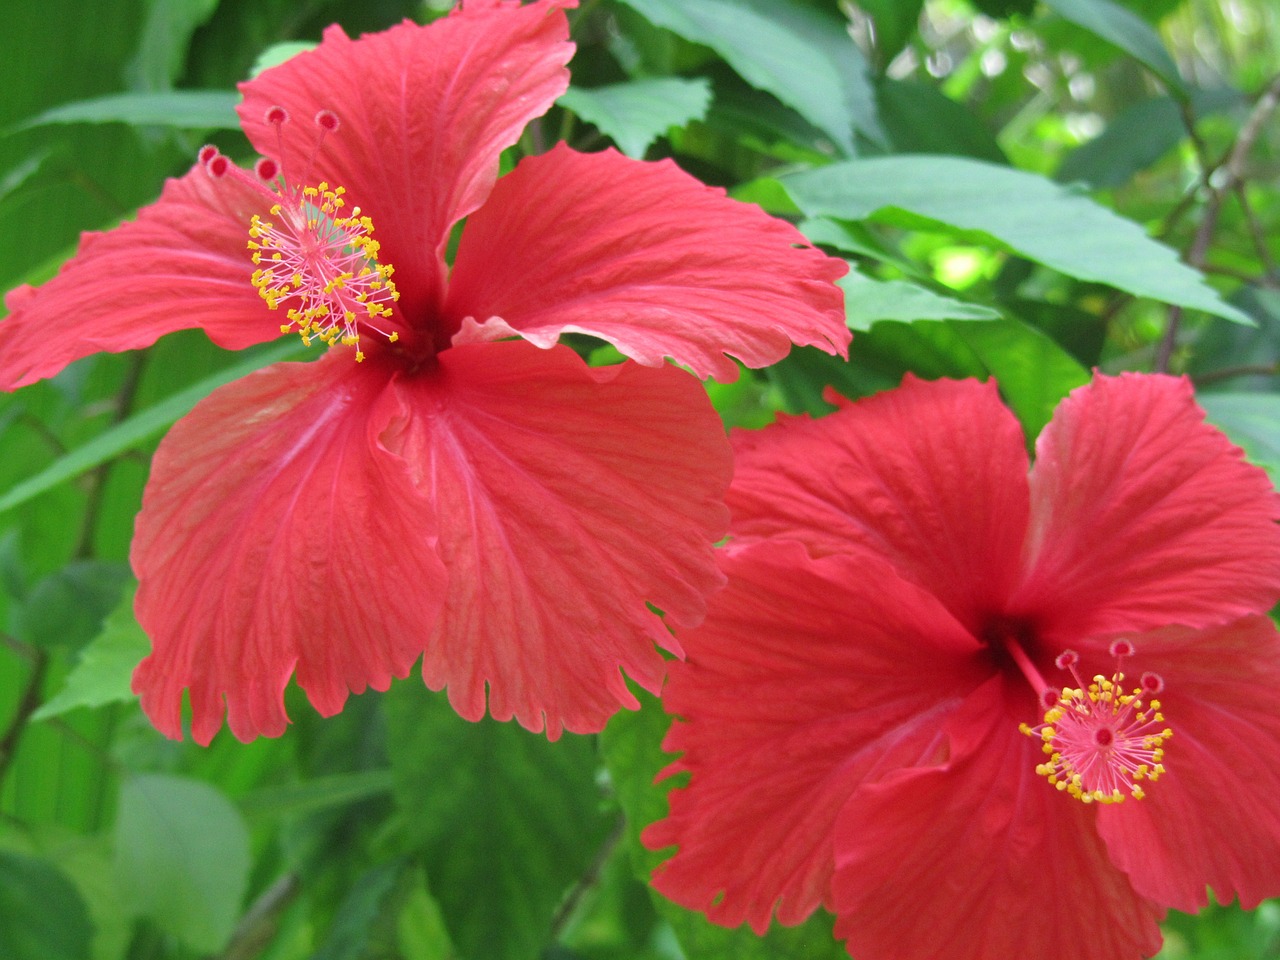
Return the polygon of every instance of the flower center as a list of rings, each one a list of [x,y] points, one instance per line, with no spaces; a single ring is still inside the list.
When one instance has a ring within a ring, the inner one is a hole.
[[[1137,686],[1126,692],[1122,661],[1133,654],[1133,644],[1119,639],[1110,647],[1117,664],[1110,678],[1098,674],[1086,686],[1077,670],[1078,654],[1067,650],[1055,660],[1059,669],[1069,670],[1077,686],[1045,690],[1041,696],[1046,709],[1042,723],[1033,727],[1022,723],[1021,732],[1041,739],[1047,760],[1035,769],[1058,789],[1086,803],[1116,803],[1130,796],[1141,800],[1145,794],[1141,783],[1156,781],[1163,772],[1164,744],[1173,734],[1164,724],[1160,701],[1153,698],[1163,690],[1163,680],[1156,674],[1144,673]]]
[[[250,280],[270,310],[286,307],[287,322],[280,325],[281,332],[297,331],[307,346],[317,339],[329,346],[354,346],[357,363],[365,358],[360,348],[361,331],[373,331],[395,343],[399,334],[391,328],[392,304],[400,298],[392,278],[393,266],[379,262],[372,220],[357,207],[346,210],[345,189],[322,181],[316,186],[292,186],[275,160],[260,159],[253,178],[210,146],[201,149],[199,159],[211,177],[235,176],[271,200],[270,221],[256,214],[250,220],[248,245],[254,267]],[[323,109],[314,116],[318,134],[311,158],[313,163],[326,135],[336,132],[340,125],[335,113]],[[271,106],[264,119],[276,129],[280,157],[284,155],[281,131],[290,118],[284,107]]]
[[[393,267],[378,262],[379,243],[372,238],[373,223],[356,207],[345,213],[344,189],[321,182],[318,187],[306,187],[286,195],[271,208],[272,222],[253,215],[249,231],[254,269],[251,280],[270,310],[286,305],[288,322],[281,325],[282,333],[295,329],[308,345],[316,338],[330,346],[340,343],[357,346],[356,361],[364,360],[358,346],[361,325],[396,340],[398,334],[380,328],[379,321],[392,317],[391,303],[399,298],[391,277]]]

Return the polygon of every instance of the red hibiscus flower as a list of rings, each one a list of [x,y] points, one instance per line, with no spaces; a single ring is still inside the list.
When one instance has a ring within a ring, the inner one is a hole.
[[[649,690],[660,685],[671,637],[649,602],[676,625],[696,624],[720,578],[710,545],[723,534],[731,451],[699,383],[663,359],[670,356],[700,376],[734,377],[732,355],[751,366],[774,362],[795,342],[844,353],[848,339],[835,280],[844,265],[804,246],[799,232],[663,164],[555,148],[497,179],[499,154],[567,88],[569,0],[478,0],[425,28],[409,23],[353,41],[333,26],[319,47],[242,84],[244,132],[265,157],[250,174],[211,148],[131,224],[85,239],[76,257],[47,285],[9,295],[0,385],[11,389],[51,375],[89,352],[144,347],[166,332],[197,325],[222,347],[243,348],[292,331],[331,347],[314,363],[280,363],[214,392],[173,428],[157,450],[130,557],[140,583],[135,610],[154,647],[133,678],[144,709],[163,733],[180,737],[183,690],[189,692],[194,739],[207,744],[226,719],[237,738],[280,734],[287,722],[281,694],[293,673],[321,714],[340,711],[350,690],[384,689],[423,655],[423,679],[470,719],[490,713],[548,733],[597,730],[620,705],[635,705],[621,671]],[[593,370],[556,339],[567,330],[601,337],[636,362]],[[467,217],[451,270],[444,260],[452,229]]]
[[[680,848],[654,875],[659,891],[723,924],[797,923],[821,904],[837,913],[836,931],[858,960],[1037,958],[1063,954],[1087,960],[1126,960],[1155,953],[1166,908],[1193,911],[1207,903],[1206,886],[1249,907],[1280,890],[1280,637],[1265,613],[1280,595],[1280,505],[1267,477],[1203,419],[1187,382],[1157,375],[1099,376],[1065,400],[1038,440],[1030,472],[1022,433],[991,383],[915,381],[817,420],[795,418],[737,439],[737,471],[729,497],[735,539],[721,557],[729,582],[699,629],[679,631],[688,662],[673,666],[663,703],[677,718],[665,744],[691,781],[671,794],[670,817],[646,830],[646,844]]]

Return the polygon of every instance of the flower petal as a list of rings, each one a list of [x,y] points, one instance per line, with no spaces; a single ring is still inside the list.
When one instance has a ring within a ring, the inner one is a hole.
[[[1280,594],[1280,500],[1263,471],[1245,462],[1241,453],[1221,432],[1205,423],[1188,381],[1158,375],[1124,374],[1116,378],[1099,375],[1065,399],[1038,440],[1031,479],[1033,508],[1028,544],[1030,572],[1016,603],[1052,617],[1043,629],[1066,639],[1155,628],[1175,622],[1198,628],[1271,608]]]
[[[1280,710],[1280,636],[1269,619],[1255,615],[1205,632],[1172,627],[1135,638],[1136,663],[1153,665],[1166,684],[1160,698],[1173,735],[1166,745],[1166,773],[1146,789],[1146,798],[1110,806],[1100,813],[1099,828],[1115,863],[1129,874],[1135,889],[1167,906],[1191,913],[1207,903],[1206,886],[1210,886],[1223,904],[1237,897],[1249,909],[1265,898],[1280,895]]]
[[[798,230],[750,205],[727,199],[722,190],[706,187],[668,161],[644,164],[609,150],[588,156],[559,145],[544,155],[527,158],[497,184],[489,201],[469,221],[463,231],[445,309],[456,344],[501,338],[514,331],[540,346],[551,346],[563,332],[574,331],[601,337],[643,365],[659,365],[667,355],[704,377],[733,380],[738,372],[726,353],[755,368],[781,360],[793,342],[846,356],[850,337],[836,281],[848,266],[811,248]]]
[[[282,160],[286,176],[314,183],[323,179],[346,187],[348,199],[373,220],[382,249],[379,259],[395,266],[401,311],[412,320],[438,309],[444,281],[443,251],[452,225],[481,205],[493,185],[501,151],[515,142],[526,123],[546,111],[568,85],[567,63],[573,53],[563,9],[575,6],[577,0],[542,0],[528,5],[490,0],[469,3],[425,27],[407,22],[352,42],[337,25],[326,30],[322,44],[241,85],[245,100],[238,109],[247,134],[258,151]],[[312,119],[323,109],[337,114],[341,125],[316,152],[320,134]],[[280,137],[266,119],[267,109],[279,105],[292,116]]]
[[[736,475],[728,498],[734,536],[746,538],[777,536],[800,539],[818,556],[857,544],[889,560],[898,573],[933,594],[971,631],[979,630],[986,614],[999,609],[1017,579],[1027,514],[1026,455],[1019,424],[999,400],[994,382],[921,381],[908,374],[901,387],[847,405],[821,419],[786,418],[762,431],[735,432]]]
[[[214,180],[199,165],[181,178],[168,181],[158,201],[140,210],[137,219],[105,232],[84,234],[78,252],[53,279],[37,289],[25,285],[8,293],[5,304],[12,314],[0,324],[5,349],[0,354],[0,389],[12,390],[56,374],[70,362],[99,351],[121,351],[150,346],[160,335],[199,326],[219,345],[236,350],[279,337],[279,320],[274,320],[249,280],[253,268],[247,247],[251,214],[264,212],[263,195],[232,176]]]
[[[908,769],[859,789],[838,817],[835,835],[836,874],[833,883],[838,935],[858,960],[910,960],[945,956],[950,960],[1069,956],[1078,960],[1132,960],[1153,955],[1160,946],[1159,908],[1134,892],[1124,874],[1112,865],[1094,827],[1095,810],[1058,792],[1033,771],[1040,756],[1038,742],[1019,733],[1017,717],[1029,698],[1024,688],[1006,691],[1004,678],[996,678],[973,694],[951,721],[952,758],[940,767]]]
[[[652,848],[676,845],[680,850],[654,873],[653,884],[663,895],[732,927],[745,921],[762,934],[776,908],[780,923],[796,924],[830,898],[828,887],[834,865],[831,838],[836,815],[861,783],[933,755],[941,744],[943,719],[989,671],[975,655],[980,647],[931,596],[903,580],[875,556],[853,554],[810,559],[800,544],[776,540],[720,552],[729,586],[712,597],[704,626],[677,634],[687,650],[687,662],[671,664],[663,705],[677,717],[663,748],[684,754],[667,771],[690,771],[690,785],[670,792],[670,817],[646,829],[642,839]]]
[[[157,451],[136,530],[131,560],[140,582],[135,604],[139,623],[153,640],[153,651],[133,675],[145,711],[164,734],[179,738],[182,690],[190,690],[193,739],[207,744],[222,724],[224,705],[231,730],[239,739],[281,734],[287,721],[281,695],[295,666],[299,683],[323,715],[339,712],[349,691],[387,688],[393,676],[405,676],[422,650],[443,601],[447,578],[434,546],[435,513],[409,479],[407,465],[376,445],[380,425],[401,414],[386,391],[386,371],[352,362],[349,351],[339,351],[313,364],[278,364],[213,392],[169,432]]]
[[[455,710],[470,720],[484,715],[487,684],[489,712],[500,721],[514,717],[530,731],[598,731],[620,705],[637,706],[618,669],[655,693],[664,673],[664,660],[652,644],[678,649],[648,600],[675,624],[690,625],[704,616],[704,596],[722,584],[711,546],[728,525],[722,497],[731,473],[730,451],[718,418],[696,380],[672,366],[652,370],[629,364],[592,370],[564,346],[547,353],[515,341],[453,348],[439,355],[439,371],[396,383],[408,417],[388,427],[386,443],[423,471],[419,482],[434,501],[441,522],[439,552],[451,574],[450,596],[424,660],[424,679],[433,690],[447,686]]]

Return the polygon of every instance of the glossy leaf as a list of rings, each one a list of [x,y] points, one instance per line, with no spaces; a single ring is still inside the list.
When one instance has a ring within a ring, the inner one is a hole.
[[[694,5],[675,0],[623,0],[651,21],[686,39],[712,47],[748,83],[777,97],[831,137],[841,154],[853,155],[855,129],[875,139],[881,139],[864,62],[840,19],[789,0],[704,0]]]
[[[1251,323],[1247,315],[1222,301],[1198,272],[1182,263],[1174,251],[1147,236],[1142,228],[1089,199],[1031,173],[953,156],[908,155],[847,161],[782,178],[784,185],[806,215],[874,220],[920,229],[941,230],[958,229],[965,238],[1011,250],[1071,276],[1107,284],[1132,294],[1190,307],[1242,323]]]
[[[854,330],[868,330],[876,321],[893,320],[908,322],[919,320],[992,320],[1001,318],[999,311],[980,304],[969,303],[937,293],[925,287],[903,280],[876,280],[854,270],[837,282],[845,292],[847,324]]]
[[[711,86],[705,79],[651,78],[592,88],[570,87],[557,102],[594,125],[611,138],[622,152],[631,157],[642,158],[650,145],[670,128],[704,118],[711,101]]]

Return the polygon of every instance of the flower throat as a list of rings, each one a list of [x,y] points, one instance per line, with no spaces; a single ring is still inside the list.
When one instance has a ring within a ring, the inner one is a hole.
[[[255,165],[256,187],[271,196],[270,221],[255,213],[250,220],[248,247],[254,267],[250,280],[270,310],[285,306],[287,322],[280,325],[281,332],[297,332],[308,346],[316,339],[331,347],[339,344],[354,347],[357,363],[365,358],[360,346],[361,330],[376,332],[394,343],[399,334],[389,326],[399,294],[391,277],[394,267],[378,262],[379,242],[373,239],[374,225],[358,206],[347,209],[344,188],[321,181],[317,186],[291,186],[277,161],[264,157]],[[199,157],[209,175],[218,178],[230,174],[253,181],[213,147],[204,147]],[[339,130],[339,119],[332,111],[321,110],[314,119],[319,132],[312,161],[326,136]],[[276,129],[279,155],[284,155],[281,131],[290,118],[284,107],[272,106],[264,119]]]

